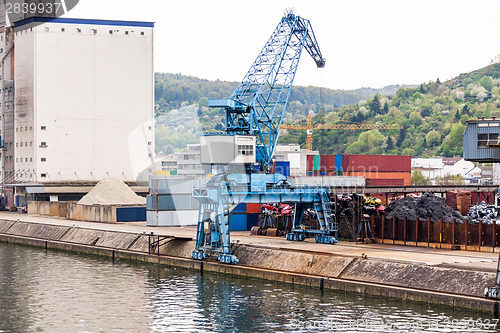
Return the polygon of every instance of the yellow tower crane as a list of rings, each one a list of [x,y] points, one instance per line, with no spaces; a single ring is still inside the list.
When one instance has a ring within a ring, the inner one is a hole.
[[[307,120],[307,125],[281,125],[281,129],[307,129],[306,146],[307,150],[312,151],[312,147],[313,139],[312,137],[313,129],[341,129],[360,130],[383,129],[402,129],[401,125],[395,124],[389,124],[391,125],[383,124],[369,124],[355,123],[333,124],[317,124],[313,126],[311,121],[312,115],[308,113]]]

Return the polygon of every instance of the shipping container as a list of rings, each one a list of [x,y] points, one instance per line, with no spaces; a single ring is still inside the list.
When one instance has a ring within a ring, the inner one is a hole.
[[[259,214],[255,213],[251,213],[247,214],[247,230],[252,230],[250,229],[258,224],[259,217]]]
[[[320,171],[320,176],[327,176],[327,171]]]
[[[153,194],[146,197],[146,206],[147,210],[157,211],[189,210],[199,210],[199,201],[193,198],[191,194]]]
[[[317,177],[311,176],[293,176],[289,178],[293,185],[301,186],[322,186],[343,187],[341,186],[350,187],[354,187],[358,186],[361,187],[365,186],[365,177],[337,176],[321,176]]]
[[[314,155],[307,155],[306,160],[306,171],[308,172],[310,172],[314,171]]]
[[[230,216],[230,222],[229,220],[230,230],[233,231],[246,231],[247,229],[247,214],[245,213],[235,213],[233,212]]]
[[[335,171],[335,155],[321,155],[320,160],[320,171],[324,172]]]
[[[234,213],[243,212],[241,213],[246,213],[247,210],[246,205],[248,204],[244,203],[241,203],[237,205],[232,211]]]
[[[308,176],[313,176],[313,171],[307,171],[306,174]]]
[[[276,161],[275,164],[275,169],[274,173],[279,173],[285,176],[285,177],[289,177],[290,175],[290,162],[288,161]]]
[[[129,222],[142,221],[146,221],[146,207],[117,207],[116,210],[116,216],[117,222]]]
[[[247,203],[246,206],[246,210],[248,214],[250,214],[257,213],[257,214],[261,212],[261,204],[259,203]]]
[[[342,172],[342,159],[343,161],[342,155],[335,155],[335,169],[334,171],[338,172]]]
[[[320,171],[321,165],[321,156],[319,155],[314,155],[314,158],[313,171]]]
[[[404,183],[404,185],[411,185],[411,172],[343,172],[344,176],[356,176],[363,177],[366,179],[403,179]]]
[[[198,210],[188,210],[180,211],[182,210],[170,211],[149,211],[149,209],[146,213],[147,217],[147,225],[150,226],[196,226],[198,223]]]
[[[387,155],[342,155],[342,171],[345,172],[411,172],[411,156]]]
[[[393,179],[382,179],[384,178],[377,179],[373,179],[367,178],[366,181],[366,186],[402,186],[406,184],[404,184],[404,180],[403,178]]]

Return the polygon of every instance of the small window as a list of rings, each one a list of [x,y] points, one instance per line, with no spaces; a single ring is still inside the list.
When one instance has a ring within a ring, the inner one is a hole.
[[[42,157],[41,160],[41,162],[46,162],[46,158],[44,157]]]
[[[18,143],[16,141],[16,147],[19,147]]]
[[[30,142],[30,148],[32,146],[32,142]]]
[[[20,132],[24,131],[23,130],[22,126],[21,128],[20,126]]]
[[[47,174],[46,173],[42,173],[41,176],[42,178],[46,178],[47,176]]]
[[[28,127],[26,125],[25,130],[26,131],[28,131]]]
[[[49,27],[45,27],[45,31],[48,32],[49,32]]]
[[[77,33],[81,33],[81,29],[79,28],[75,29],[77,30]]]
[[[151,130],[153,128],[150,126],[148,126],[148,130]]]
[[[125,31],[125,35],[128,35],[130,33],[127,31]]]
[[[112,35],[113,34],[113,30],[109,30],[109,34]]]
[[[25,162],[28,162],[28,158],[25,158]]]
[[[141,35],[144,36],[146,34],[143,32],[141,32]]]
[[[65,28],[61,28],[61,32],[65,32]]]
[[[151,152],[150,154],[149,152],[148,157],[151,158],[152,156]]]
[[[41,130],[46,130],[46,126],[41,126]]]
[[[148,145],[151,146],[152,144],[152,142],[150,141],[148,141]]]
[[[23,142],[22,143],[21,141],[20,146],[23,147]]]
[[[32,158],[30,158],[30,162],[32,162]]]

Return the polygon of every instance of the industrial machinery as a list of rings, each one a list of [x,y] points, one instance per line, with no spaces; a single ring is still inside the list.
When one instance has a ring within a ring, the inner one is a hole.
[[[191,257],[201,260],[215,255],[222,263],[237,263],[238,259],[231,252],[230,232],[231,212],[238,203],[282,203],[293,204],[295,208],[292,230],[286,236],[288,240],[300,241],[308,237],[315,237],[317,242],[333,244],[337,242],[338,227],[333,217],[326,188],[291,187],[283,175],[269,173],[275,148],[283,118],[302,51],[306,49],[319,68],[324,67],[325,61],[318,46],[310,22],[291,11],[287,11],[240,84],[229,98],[209,101],[209,106],[223,108],[225,112],[225,132],[201,135],[201,163],[217,166],[220,171],[222,164],[224,170],[211,178],[205,185],[193,188],[193,197],[200,201],[200,205],[196,245]],[[303,211],[315,208],[320,227],[315,230],[301,228]]]
[[[464,147],[464,155],[465,160],[484,163],[485,162],[491,163],[500,162],[500,120],[496,120],[494,116],[493,119],[480,119],[467,121],[465,130],[463,143]],[[500,299],[500,254],[499,256],[496,278],[495,282],[495,286],[486,286],[484,290],[485,297],[495,299]],[[500,188],[497,192],[500,193]]]
[[[361,130],[384,129],[402,129],[402,126],[395,124],[366,124],[350,122],[349,123],[329,124],[320,124],[312,125],[312,115],[308,113],[307,118],[307,122],[305,126],[301,125],[281,125],[281,129],[307,129],[306,146],[307,150],[312,151],[313,138],[312,135],[314,129],[338,129]]]

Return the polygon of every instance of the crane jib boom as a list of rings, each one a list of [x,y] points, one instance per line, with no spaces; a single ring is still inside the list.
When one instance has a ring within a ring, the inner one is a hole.
[[[256,161],[260,166],[262,170],[267,170],[271,164],[281,125],[302,51],[305,48],[320,69],[325,66],[325,60],[321,53],[309,20],[296,15],[292,12],[287,12],[281,20],[239,85],[228,99],[211,101],[208,106],[215,107],[223,107],[226,113],[225,128],[226,134],[252,135],[256,137]]]
[[[193,188],[193,195],[200,203],[196,243],[192,257],[200,260],[217,255],[219,261],[226,263],[237,263],[238,259],[231,251],[230,232],[232,220],[232,210],[240,203],[259,203],[280,202],[293,204],[295,208],[293,226],[286,236],[288,240],[301,241],[308,237],[315,237],[317,243],[332,244],[337,243],[338,225],[333,217],[326,188],[292,188],[284,175],[277,173],[269,173],[275,148],[302,51],[305,47],[318,67],[324,67],[325,61],[321,53],[309,21],[288,11],[281,20],[241,82],[229,98],[218,100],[209,100],[209,107],[222,107],[225,111],[225,133],[206,134],[200,137],[201,149],[201,160],[202,164],[227,165],[226,171],[213,176],[202,186]],[[320,229],[305,229],[301,227],[303,213],[309,209],[315,209]]]

